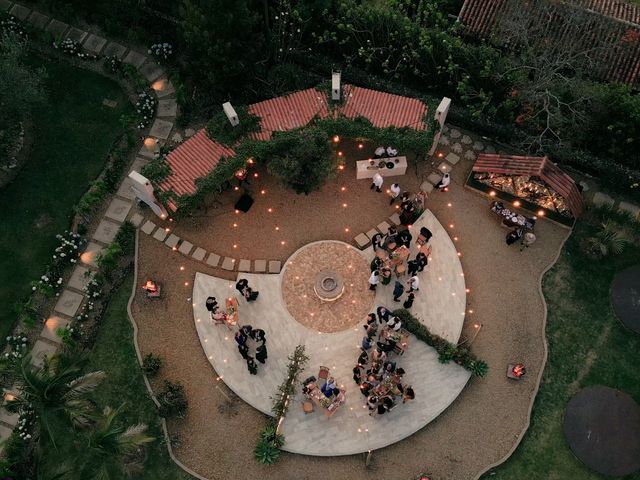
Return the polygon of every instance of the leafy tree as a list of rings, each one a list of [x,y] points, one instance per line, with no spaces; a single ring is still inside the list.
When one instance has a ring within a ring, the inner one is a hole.
[[[292,188],[298,193],[308,194],[312,191],[319,189],[330,176],[335,173],[337,162],[331,151],[330,143],[328,134],[319,128],[309,128],[299,131],[295,130],[274,135],[274,154],[268,161],[268,171],[281,179],[284,184]]]
[[[65,417],[70,420],[72,424],[86,426],[92,422],[94,412],[93,403],[89,400],[88,396],[102,381],[106,376],[104,372],[99,371],[82,374],[82,362],[71,361],[60,355],[55,355],[46,361],[42,367],[36,367],[31,363],[32,355],[25,355],[15,367],[15,373],[17,388],[17,395],[6,405],[10,411],[19,412],[30,410],[34,412],[41,432],[44,431],[55,446],[55,441],[51,426],[54,418]]]
[[[263,36],[259,28],[258,17],[248,9],[247,0],[184,0],[180,10],[181,14],[180,33],[188,56],[186,68],[194,79],[201,79],[204,87],[223,94],[238,92],[245,86],[252,81],[263,43]]]
[[[83,478],[92,478],[104,480],[115,478],[121,478],[125,475],[141,472],[144,464],[143,454],[145,445],[153,441],[153,437],[146,435],[147,425],[141,424],[128,426],[116,421],[121,412],[120,408],[115,410],[110,407],[105,407],[103,413],[87,436],[87,443],[90,453],[88,462],[82,467],[84,474]]]

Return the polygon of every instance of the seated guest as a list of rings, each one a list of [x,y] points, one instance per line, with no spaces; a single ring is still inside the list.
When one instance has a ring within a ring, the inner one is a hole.
[[[378,146],[374,152],[375,159],[376,158],[383,158],[386,154],[386,150],[384,146]]]
[[[389,318],[390,318],[391,314],[385,307],[381,306],[377,308],[378,320],[379,324],[386,323]]]
[[[387,250],[396,248],[398,240],[397,237],[398,234],[395,226],[390,226],[388,231],[383,243],[383,248]]]
[[[374,252],[381,248],[383,243],[383,235],[380,233],[376,233],[372,238],[371,240]]]
[[[361,384],[362,382],[363,369],[361,365],[359,364],[353,368],[353,379],[357,384]]]
[[[368,396],[367,401],[367,405],[370,411],[372,411],[377,408],[377,406],[379,399],[377,395],[373,394],[372,394]]]
[[[398,367],[395,371],[395,376],[396,382],[399,382],[401,380],[405,373],[405,371],[402,367]]]
[[[373,376],[375,377],[381,373],[382,371],[382,362],[380,361],[374,361],[371,366],[367,373],[369,376]]]
[[[242,331],[238,331],[237,333],[236,331],[234,338],[238,345],[246,345],[247,337]]]
[[[372,342],[370,337],[366,335],[365,335],[362,340],[361,347],[365,351],[370,349],[372,345]]]
[[[334,378],[333,377],[329,377],[325,384],[321,387],[321,391],[326,397],[330,397],[333,395],[333,391],[336,387],[336,383]]]
[[[395,404],[393,398],[390,396],[386,395],[381,399],[381,403],[384,407],[387,412],[391,411],[394,408]]]
[[[384,352],[393,352],[397,345],[397,342],[393,340],[389,339],[387,339],[384,343],[380,342],[377,342],[377,344],[378,348],[382,350]]]
[[[385,374],[390,375],[394,373],[396,368],[396,363],[392,361],[388,360],[384,362],[384,368]]]
[[[407,401],[415,399],[415,393],[412,387],[408,386],[409,387],[404,388],[403,395],[403,403],[406,403]]]
[[[366,397],[368,397],[370,393],[370,391],[375,387],[369,382],[364,382],[360,384],[360,390],[362,394]]]
[[[398,242],[402,245],[407,246],[405,247],[410,248],[410,244],[413,237],[412,236],[409,230],[407,229],[408,230],[404,230],[398,234]]]
[[[389,146],[386,148],[386,152],[388,156],[389,157],[393,157],[397,156],[398,152],[399,151],[391,146]]]
[[[373,351],[372,358],[373,363],[374,362],[383,361],[386,359],[386,353],[381,350],[383,349],[377,348]]]
[[[364,325],[365,331],[366,329],[366,334],[369,338],[373,338],[377,333],[378,328],[376,323],[373,323],[368,325]]]
[[[402,325],[401,320],[397,317],[390,317],[388,321],[386,323],[387,328],[388,328],[395,331],[399,331]]]
[[[359,365],[363,366],[367,364],[369,359],[368,358],[368,353],[363,348],[362,351],[358,359],[358,365]]]
[[[429,242],[430,238],[432,238],[433,234],[432,233],[428,228],[423,226],[420,230],[420,235],[424,237],[426,242]]]
[[[225,312],[221,310],[217,305],[211,312],[211,317],[214,321],[214,322],[219,324],[225,322],[227,318],[227,316]]]
[[[205,304],[206,309],[210,312],[212,312],[214,308],[215,307],[219,304],[218,303],[215,297],[211,297],[211,296],[207,298]]]
[[[377,256],[375,256],[370,264],[370,271],[372,272],[378,270],[382,267],[384,263],[382,259]]]

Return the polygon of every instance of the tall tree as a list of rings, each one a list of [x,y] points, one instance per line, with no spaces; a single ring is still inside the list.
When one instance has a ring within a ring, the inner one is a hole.
[[[184,0],[181,9],[181,23],[180,33],[184,43],[188,57],[188,69],[193,80],[200,80],[205,88],[212,89],[220,94],[228,94],[239,91],[253,80],[263,43],[263,34],[260,30],[259,17],[248,9],[247,0]]]

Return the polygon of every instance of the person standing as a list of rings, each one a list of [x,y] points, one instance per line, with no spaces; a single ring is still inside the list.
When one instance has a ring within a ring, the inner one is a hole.
[[[247,361],[247,366],[248,370],[251,375],[256,375],[257,373],[257,365],[253,357],[249,356],[248,357],[246,361]]]
[[[400,297],[403,295],[404,291],[404,287],[400,281],[396,281],[394,286],[393,295],[393,300],[396,302],[400,301]]]
[[[416,274],[408,280],[409,292],[417,291],[419,288],[419,283],[420,283],[419,279]]]
[[[416,257],[415,261],[417,262],[419,268],[418,269],[419,273],[420,271],[421,273],[428,264],[428,258],[426,254],[422,252],[419,252]]]
[[[369,279],[370,290],[375,291],[379,282],[379,272],[378,270],[374,270],[371,274],[371,275]]]
[[[238,331],[237,333],[236,331],[234,338],[238,345],[238,346],[245,345],[246,345],[247,337],[242,331]]]
[[[407,270],[410,277],[414,276],[418,271],[419,271],[420,267],[419,263],[415,260],[412,260],[407,263],[408,268]]]
[[[408,309],[410,309],[412,306],[414,301],[415,295],[414,293],[409,293],[407,298],[403,304],[403,308]]]
[[[439,189],[439,191],[444,192],[448,191],[448,187],[451,181],[449,173],[445,173],[442,178],[435,186],[435,188]]]
[[[374,153],[375,158],[383,158],[386,154],[386,150],[384,146],[381,146],[377,147]]]
[[[381,188],[384,182],[384,180],[382,176],[379,172],[376,172],[373,177],[372,179],[372,183],[370,189],[373,190],[375,186],[377,192],[382,192]]]
[[[238,346],[238,350],[241,355],[244,358],[242,359],[248,360],[249,356],[248,351],[249,353],[249,348],[244,344],[239,344]]]
[[[393,183],[390,188],[390,193],[391,197],[389,205],[392,205],[400,195],[401,191],[400,187],[398,183]]]
[[[399,151],[391,146],[388,146],[386,149],[386,153],[388,157],[393,157],[397,156],[398,152]]]
[[[264,364],[267,358],[268,358],[267,349],[265,343],[260,344],[256,349],[256,358],[260,363]]]

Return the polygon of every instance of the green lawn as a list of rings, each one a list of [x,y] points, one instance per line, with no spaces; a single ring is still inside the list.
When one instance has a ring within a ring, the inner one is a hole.
[[[0,222],[0,338],[4,338],[16,324],[12,308],[14,303],[29,292],[29,282],[39,278],[56,244],[55,235],[68,228],[72,217],[72,209],[90,183],[102,170],[111,144],[122,131],[119,120],[120,115],[130,107],[118,84],[97,74],[61,64],[47,62],[31,57],[30,63],[45,66],[48,73],[46,84],[48,95],[46,103],[34,113],[34,146],[28,162],[13,183],[0,191],[0,204],[3,210]],[[101,105],[104,98],[117,100],[118,108],[109,108]]]
[[[89,357],[89,363],[85,370],[89,371],[104,370],[108,376],[105,381],[94,393],[94,399],[100,408],[106,406],[123,407],[123,420],[128,424],[146,423],[150,428],[148,432],[158,440],[148,446],[148,457],[142,475],[132,477],[139,480],[184,480],[192,478],[177,467],[170,459],[163,441],[161,428],[154,404],[148,395],[136,357],[132,339],[133,331],[127,315],[126,307],[132,286],[132,277],[129,277],[122,287],[116,292],[102,320],[95,346]],[[58,432],[59,451],[55,452],[52,448],[47,448],[46,464],[62,467],[65,459],[82,459],[84,454],[83,445],[76,436],[70,435],[66,422]],[[80,480],[79,476],[69,474],[69,480]]]
[[[580,239],[588,235],[592,228],[582,220],[567,243],[557,264],[545,277],[543,287],[549,310],[547,333],[549,356],[541,387],[534,406],[531,427],[513,456],[503,465],[494,470],[494,475],[484,475],[488,479],[568,479],[592,480],[605,478],[582,465],[572,454],[566,443],[562,430],[564,410],[569,399],[578,389],[591,385],[600,384],[620,389],[630,394],[640,404],[640,383],[637,369],[638,353],[640,349],[640,336],[624,329],[614,315],[609,300],[610,284],[615,273],[640,262],[640,249],[637,245],[620,256],[598,261],[592,260],[583,254],[580,247]],[[640,480],[640,473],[637,474],[627,479]]]

